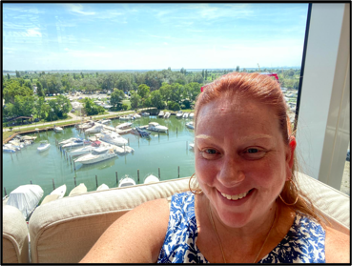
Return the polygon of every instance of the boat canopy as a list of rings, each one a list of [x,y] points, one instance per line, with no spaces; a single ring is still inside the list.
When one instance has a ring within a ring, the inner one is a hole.
[[[43,189],[38,185],[34,185],[30,184],[31,185],[24,185],[20,186],[14,190],[9,194],[9,198],[7,204],[13,206],[17,208],[22,212],[23,216],[24,216],[26,220],[28,217],[32,212],[38,204],[41,198],[43,197],[44,193]]]

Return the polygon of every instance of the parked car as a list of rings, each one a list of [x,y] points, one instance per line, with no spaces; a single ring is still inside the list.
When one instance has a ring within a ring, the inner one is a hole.
[[[349,161],[350,161],[350,150],[348,150],[347,153],[346,160]]]
[[[33,120],[35,121],[33,122],[39,122],[39,119],[37,118]]]

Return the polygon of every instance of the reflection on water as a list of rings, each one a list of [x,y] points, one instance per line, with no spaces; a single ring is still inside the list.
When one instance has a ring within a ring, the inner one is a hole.
[[[74,137],[87,137],[74,127],[65,128],[61,134],[50,131],[33,134],[38,137],[32,145],[27,146],[15,154],[3,153],[3,185],[8,193],[20,185],[32,183],[40,185],[44,191],[44,195],[49,194],[53,189],[53,180],[56,187],[66,183],[68,192],[74,187],[74,177],[77,184],[84,183],[90,191],[96,189],[95,175],[100,186],[103,182],[111,188],[117,186],[116,174],[120,180],[126,173],[138,183],[137,173],[139,173],[140,184],[148,173],[157,176],[160,167],[160,179],[165,180],[178,178],[178,167],[180,167],[180,177],[189,176],[194,173],[194,153],[189,148],[188,144],[194,141],[194,131],[189,129],[184,125],[191,119],[177,119],[172,115],[168,120],[154,117],[143,117],[137,120],[131,120],[132,127],[146,125],[150,122],[156,122],[169,128],[169,133],[162,133],[152,132],[149,139],[139,137],[133,134],[127,134],[122,136],[129,140],[130,145],[134,150],[134,154],[119,155],[108,160],[89,165],[75,164],[76,172],[72,162],[56,147],[55,142]],[[41,140],[48,140],[51,145],[49,149],[38,153],[37,148]],[[115,119],[107,126],[116,126],[127,121]]]

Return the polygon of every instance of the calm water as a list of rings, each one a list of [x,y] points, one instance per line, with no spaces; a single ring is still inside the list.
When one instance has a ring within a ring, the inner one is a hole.
[[[187,143],[193,142],[195,133],[184,125],[191,119],[176,119],[175,115],[167,119],[163,119],[151,116],[152,117],[143,117],[133,122],[133,126],[145,125],[152,121],[154,121],[169,128],[169,134],[152,132],[150,141],[132,134],[127,134],[123,135],[124,138],[129,139],[131,147],[135,150],[133,154],[129,154],[112,158],[104,161],[89,165],[83,165],[76,162],[76,172],[73,167],[61,153],[59,149],[55,146],[55,140],[60,140],[79,136],[80,132],[74,127],[65,128],[63,133],[55,133],[54,131],[42,132],[32,145],[27,146],[14,154],[7,153],[3,153],[3,192],[5,187],[8,194],[18,186],[31,183],[40,185],[44,191],[44,196],[50,193],[53,189],[52,179],[54,179],[56,189],[61,184],[66,184],[67,188],[66,196],[74,187],[74,177],[76,177],[76,184],[83,183],[87,186],[88,191],[96,190],[96,184],[95,177],[97,174],[98,182],[98,186],[104,183],[110,187],[117,187],[116,180],[116,172],[118,172],[118,179],[122,178],[126,173],[137,182],[137,168],[139,171],[140,183],[143,183],[145,177],[149,174],[153,174],[158,177],[158,168],[160,168],[160,179],[163,180],[173,179],[178,177],[178,165],[180,168],[180,177],[191,176],[194,172],[194,152],[187,147]],[[40,140],[48,140],[51,145],[49,150],[39,153],[37,149]],[[115,119],[109,125],[115,126],[126,121]],[[84,137],[83,133],[80,136]]]

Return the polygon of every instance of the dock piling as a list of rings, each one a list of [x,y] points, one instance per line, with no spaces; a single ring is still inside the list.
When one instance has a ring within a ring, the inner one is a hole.
[[[96,187],[97,189],[98,187],[98,180],[97,175],[95,175]]]
[[[137,180],[138,184],[137,182],[138,185],[140,181],[139,174],[139,168],[137,171]]]
[[[6,186],[5,188],[4,186],[4,193],[6,197],[7,195]]]
[[[54,179],[52,179],[53,189],[54,190],[55,190],[55,186]]]
[[[160,181],[160,168],[158,168],[158,177]]]
[[[180,166],[178,166],[178,179],[180,176]]]
[[[188,147],[188,141],[186,141],[186,151]]]
[[[76,187],[77,186],[76,183],[76,176],[74,176],[74,186]]]
[[[30,179],[30,184],[32,184],[32,181]]]
[[[116,183],[118,187],[118,172],[117,171],[115,172],[116,178]]]

